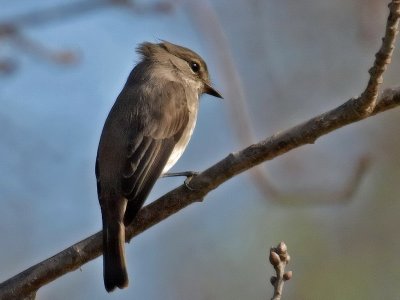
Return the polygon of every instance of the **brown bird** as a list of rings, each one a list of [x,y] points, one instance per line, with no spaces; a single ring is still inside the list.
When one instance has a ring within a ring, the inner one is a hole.
[[[145,42],[138,46],[137,51],[141,56],[141,60],[131,72],[124,87],[119,95],[106,120],[99,143],[96,164],[97,187],[103,222],[103,246],[104,280],[105,288],[109,292],[117,288],[124,288],[129,284],[125,262],[124,246],[125,240],[125,227],[133,221],[146,199],[157,179],[171,168],[181,156],[187,145],[195,127],[197,116],[199,96],[204,93],[223,98],[211,85],[206,64],[199,55],[187,48],[164,41],[157,44]]]

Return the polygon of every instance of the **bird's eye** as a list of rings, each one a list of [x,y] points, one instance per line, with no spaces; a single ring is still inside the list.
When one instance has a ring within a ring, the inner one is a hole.
[[[200,69],[200,65],[196,62],[192,61],[191,63],[190,61],[190,66],[193,72],[197,73],[197,71],[198,73]]]

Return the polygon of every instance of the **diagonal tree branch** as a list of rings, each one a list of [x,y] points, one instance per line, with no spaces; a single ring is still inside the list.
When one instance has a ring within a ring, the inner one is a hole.
[[[263,162],[273,159],[305,144],[312,144],[319,138],[337,129],[400,105],[400,87],[385,90],[380,97],[377,97],[378,88],[382,81],[382,75],[391,58],[400,15],[400,0],[393,0],[389,6],[390,12],[387,24],[386,34],[373,66],[370,79],[366,89],[360,97],[348,101],[336,108],[315,117],[305,122],[279,133],[237,152],[232,153],[191,180],[190,185],[193,190],[190,190],[183,184],[142,209],[137,218],[127,229],[125,238],[130,239],[196,201],[200,201],[210,192],[229,179]],[[98,232],[68,248],[52,257],[28,269],[0,284],[0,299],[15,299],[32,298],[39,288],[65,274],[78,268],[87,262],[101,255],[102,233]]]

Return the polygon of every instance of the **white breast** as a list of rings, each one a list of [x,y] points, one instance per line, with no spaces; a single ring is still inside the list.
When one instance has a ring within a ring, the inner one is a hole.
[[[189,113],[189,119],[188,124],[183,133],[182,136],[175,146],[162,172],[162,174],[166,173],[178,160],[182,155],[188,144],[194,130],[196,123],[197,119],[198,101],[198,96],[196,95],[194,103],[188,103]]]

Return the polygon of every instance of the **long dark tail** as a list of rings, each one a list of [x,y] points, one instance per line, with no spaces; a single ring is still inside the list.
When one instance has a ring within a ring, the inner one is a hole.
[[[125,251],[124,247],[125,239],[125,227],[122,220],[105,220],[105,216],[103,216],[103,272],[105,288],[109,293],[117,287],[122,289],[128,286],[128,278],[125,261]]]

